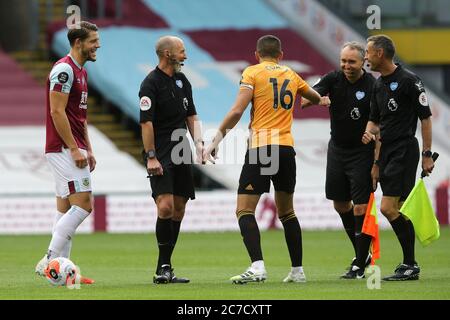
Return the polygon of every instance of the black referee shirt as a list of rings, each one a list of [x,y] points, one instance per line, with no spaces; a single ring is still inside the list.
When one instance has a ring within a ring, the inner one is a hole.
[[[397,63],[397,67],[393,73],[387,76],[381,76],[376,81],[371,101],[371,110],[369,119],[375,123],[380,125],[380,135],[382,143],[390,143],[414,137],[417,127],[417,122],[418,118],[422,120],[431,116],[431,112],[423,84],[420,78],[408,70],[404,69]]]
[[[367,73],[363,69],[364,73],[355,83],[350,83],[342,71],[333,71],[327,74],[316,84],[313,87],[319,94],[323,96],[328,94],[332,104],[329,106],[331,130],[331,138],[337,146],[346,147],[355,147],[362,146],[361,138],[365,130],[369,118],[370,108],[370,99],[375,78],[371,74]]]
[[[163,166],[170,165],[172,162],[170,158],[171,151],[176,144],[181,140],[175,141],[171,141],[172,133],[178,129],[183,129],[185,137],[187,129],[186,118],[196,114],[196,111],[192,96],[192,88],[190,83],[184,74],[180,72],[176,73],[171,77],[157,67],[142,81],[139,93],[140,103],[140,123],[151,121],[154,129],[156,156]]]

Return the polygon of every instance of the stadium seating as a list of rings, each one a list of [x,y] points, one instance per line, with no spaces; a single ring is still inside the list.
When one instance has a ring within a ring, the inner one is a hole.
[[[0,126],[27,125],[40,125],[44,124],[45,118],[45,112],[43,112],[45,105],[45,93],[33,78],[23,70],[16,62],[0,49]]]
[[[140,83],[145,76],[157,63],[154,51],[154,43],[161,35],[172,34],[182,37],[185,41],[188,57],[184,71],[193,82],[195,105],[204,122],[217,122],[221,120],[232,103],[241,71],[248,65],[255,63],[254,54],[256,39],[264,34],[275,34],[282,39],[286,53],[285,60],[289,64],[307,79],[312,79],[331,70],[333,66],[326,60],[301,37],[287,28],[287,23],[260,1],[246,1],[237,14],[233,2],[223,1],[196,1],[194,6],[183,1],[144,1],[148,9],[141,11],[141,15],[148,14],[148,22],[157,17],[155,25],[140,28],[128,16],[121,26],[106,26],[102,28],[101,37],[102,47],[98,54],[99,59],[96,63],[87,67],[93,84],[106,98],[114,103],[133,119],[138,122],[137,93]],[[60,56],[69,50],[64,31],[60,30],[53,38],[52,49]],[[295,116],[328,118],[326,110],[310,109],[300,114],[296,112]],[[111,61],[122,61],[111,69]],[[248,113],[243,120],[249,120]],[[123,26],[128,20],[129,26]],[[168,28],[161,29],[165,24]]]
[[[274,34],[282,39],[285,53],[284,62],[312,83],[320,76],[335,68],[334,64],[326,59],[301,36],[290,29],[286,21],[268,6],[265,1],[253,0],[240,1],[206,0],[185,1],[181,0],[123,0],[123,20],[116,21],[112,1],[106,1],[105,19],[93,21],[100,26],[101,46],[96,63],[87,63],[90,85],[137,124],[139,122],[138,93],[140,82],[157,63],[153,45],[160,36],[169,34],[179,36],[184,40],[188,57],[183,69],[193,85],[196,107],[209,138],[234,101],[241,72],[247,66],[255,63],[254,54],[256,39],[265,34]],[[107,218],[103,217],[108,232],[154,231],[155,207],[149,196],[149,189],[144,167],[118,150],[94,127],[91,132],[99,162],[99,169],[94,174],[95,194],[107,194]],[[329,136],[328,111],[324,108],[310,108],[303,111],[296,107],[294,115],[298,119],[293,126],[298,162],[295,208],[302,214],[302,225],[306,228],[336,228],[341,226],[338,215],[333,214],[332,204],[323,196],[324,187],[327,143]],[[221,145],[221,158],[216,166],[198,167],[208,175],[220,181],[232,191],[200,193],[189,207],[183,227],[187,230],[233,230],[237,228],[232,212],[235,205],[235,191],[245,148],[245,138],[236,131],[227,137],[228,142],[236,144],[224,154],[225,144]],[[8,140],[14,141],[16,150],[6,154],[8,161],[17,165],[5,175],[0,193],[7,194],[32,193],[51,194],[53,190],[52,178],[43,161],[42,150],[42,126],[39,132],[27,129],[13,132],[0,128],[0,135],[7,138],[0,142],[0,150],[12,147]],[[48,29],[52,52],[60,57],[69,51],[64,23],[52,24]],[[0,53],[0,66],[13,70],[7,77],[0,73],[1,88],[12,83],[19,83],[20,87],[10,89],[18,95],[28,76],[17,71],[9,59]],[[29,109],[28,116],[39,115],[43,124],[44,93],[38,109],[29,108],[27,103],[39,101],[35,98],[43,88],[30,90],[29,98],[22,94],[20,114]],[[15,117],[14,99],[0,91],[0,125]],[[269,202],[268,209],[263,205],[258,208],[257,215],[263,229],[274,226],[274,213],[267,197],[263,198],[262,204]],[[53,204],[52,199],[43,201],[45,210],[33,209],[45,221],[39,232],[49,232]],[[248,109],[237,129],[245,130],[249,120]],[[4,206],[15,206],[22,201],[3,198]],[[1,232],[10,232],[14,227],[0,227]],[[96,1],[89,1],[91,10],[96,11]],[[35,230],[34,226],[21,229],[27,232]],[[38,207],[43,200],[32,199]],[[0,218],[11,213],[0,212]],[[21,148],[30,152],[15,152]],[[231,156],[232,166],[228,161]],[[8,106],[6,110],[1,103]]]

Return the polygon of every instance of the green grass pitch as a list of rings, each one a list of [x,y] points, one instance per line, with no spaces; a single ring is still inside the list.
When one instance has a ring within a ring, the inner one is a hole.
[[[450,228],[441,228],[441,239],[425,248],[416,242],[416,255],[422,269],[420,281],[402,282],[381,282],[381,289],[368,290],[365,280],[339,280],[340,276],[354,255],[344,231],[303,231],[304,267],[308,283],[281,283],[290,267],[283,231],[262,232],[262,243],[268,277],[266,283],[253,283],[245,285],[234,285],[229,282],[229,278],[244,271],[250,264],[240,234],[236,232],[214,233],[181,233],[172,261],[177,275],[191,278],[190,284],[153,285],[152,280],[157,257],[155,234],[109,234],[75,235],[71,259],[80,266],[83,274],[96,280],[95,285],[83,286],[78,290],[69,290],[63,287],[53,287],[44,279],[34,274],[34,267],[45,251],[49,241],[49,236],[0,236],[0,299],[178,299],[182,300],[211,299],[217,300],[238,299],[278,300],[321,299],[450,299]],[[381,245],[381,258],[378,262],[383,276],[391,273],[402,257],[400,246],[392,230],[380,231]]]

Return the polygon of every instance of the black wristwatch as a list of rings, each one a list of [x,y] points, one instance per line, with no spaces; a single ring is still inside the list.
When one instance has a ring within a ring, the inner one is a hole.
[[[146,154],[147,159],[154,159],[156,156],[155,150],[149,150]]]
[[[379,159],[375,159],[377,160],[374,160],[373,164],[379,166]]]
[[[427,150],[422,152],[422,157],[426,157],[431,158],[432,156],[432,152],[431,150]]]

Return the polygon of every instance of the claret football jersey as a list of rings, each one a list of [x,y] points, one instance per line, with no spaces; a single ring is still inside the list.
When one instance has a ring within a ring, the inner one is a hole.
[[[65,110],[71,129],[72,134],[79,148],[87,150],[87,145],[85,137],[85,121],[87,117],[87,100],[88,96],[87,73],[85,69],[81,66],[69,55],[67,55],[55,63],[51,71],[47,80],[46,107],[47,111],[46,120],[46,142],[45,153],[57,152],[61,152],[63,148],[67,147],[59,135],[54,125],[50,111],[50,91],[62,92],[69,95],[67,105]]]

